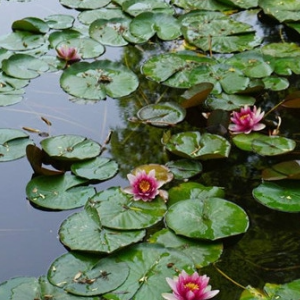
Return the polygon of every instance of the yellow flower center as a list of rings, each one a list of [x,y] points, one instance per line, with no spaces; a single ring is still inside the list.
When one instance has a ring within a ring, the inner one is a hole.
[[[249,114],[246,114],[242,116],[241,115],[240,119],[243,120],[249,117]]]
[[[139,184],[139,189],[144,193],[150,190],[151,186],[152,185],[148,182],[150,181],[144,180],[142,180]]]
[[[184,286],[190,290],[192,291],[197,290],[199,290],[199,286],[197,284],[190,282],[188,284],[187,282]]]

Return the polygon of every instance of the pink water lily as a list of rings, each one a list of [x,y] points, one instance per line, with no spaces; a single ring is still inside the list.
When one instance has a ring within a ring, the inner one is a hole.
[[[139,171],[135,174],[137,175],[130,174],[126,175],[130,183],[129,187],[122,189],[127,193],[132,194],[135,201],[141,200],[146,202],[148,201],[152,201],[159,193],[160,195],[161,190],[159,190],[163,183],[157,180],[155,176],[155,170],[153,169],[148,173],[144,170]]]
[[[248,134],[252,131],[259,131],[265,128],[265,124],[261,123],[260,122],[264,116],[264,112],[263,111],[262,113],[260,108],[257,109],[255,105],[252,111],[250,107],[246,106],[243,106],[245,107],[241,108],[240,112],[233,112],[232,114],[231,121],[235,124],[230,124],[228,128],[233,134],[237,134],[242,133]]]
[[[173,293],[162,293],[162,297],[167,300],[204,300],[212,298],[219,293],[219,290],[211,290],[211,286],[208,283],[210,279],[207,275],[200,276],[196,271],[191,275],[188,274],[183,270],[178,277],[170,278],[166,278],[167,282],[172,289]]]
[[[78,52],[78,50],[74,47],[69,46],[65,44],[56,48],[57,56],[61,59],[66,61],[67,62],[74,62],[79,61],[81,60],[81,56]]]

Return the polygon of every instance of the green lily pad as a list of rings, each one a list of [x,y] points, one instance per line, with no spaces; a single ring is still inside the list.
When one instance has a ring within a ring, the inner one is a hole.
[[[32,17],[28,17],[20,20],[14,21],[12,25],[12,29],[15,31],[19,30],[22,31],[27,31],[27,32],[44,34],[48,32],[49,28],[49,27],[46,22],[38,18]]]
[[[231,6],[238,7],[242,8],[247,9],[258,6],[258,0],[221,0],[222,2]]]
[[[166,247],[176,249],[188,256],[192,259],[195,266],[200,269],[201,268],[208,265],[213,262],[219,259],[223,251],[223,244],[218,242],[211,242],[197,241],[180,236],[176,235],[171,231],[167,229],[163,229],[157,232],[148,239],[149,243],[157,243],[161,244]]]
[[[71,169],[73,173],[77,176],[91,180],[101,180],[101,181],[110,179],[111,178],[117,174],[118,170],[118,165],[115,160],[111,160],[107,158],[96,157],[96,158],[86,161],[79,162],[72,164]]]
[[[129,273],[129,268],[125,263],[119,262],[112,258],[95,259],[95,257],[79,255],[71,253],[67,253],[56,259],[53,263],[52,263],[48,273],[48,280],[54,285],[61,288],[69,293],[80,296],[95,296],[109,292],[115,289],[125,281]]]
[[[71,250],[81,251],[95,253],[111,253],[116,250],[123,248],[133,243],[138,242],[144,238],[146,232],[143,230],[118,231],[103,227],[102,226],[98,213],[91,203],[88,203],[83,211],[75,213],[64,220],[60,227],[59,232],[60,241]]]
[[[225,4],[216,0],[201,0],[203,1],[195,0],[172,0],[171,2],[175,5],[179,7],[183,8],[189,11],[189,10],[193,10],[200,9],[198,10],[218,11],[224,11],[232,9],[232,8]]]
[[[262,204],[272,209],[288,212],[300,212],[300,189],[296,181],[287,181],[283,181],[273,182],[263,182],[257,187],[253,190],[253,195],[256,200]]]
[[[87,201],[91,197],[95,194],[95,190],[93,187],[81,186],[87,182],[87,180],[79,178],[75,176],[67,174],[60,175],[46,176],[44,175],[35,177],[29,181],[26,187],[26,194],[28,199],[35,205],[45,208],[53,210],[65,210],[77,208],[83,206]]]
[[[140,109],[137,113],[138,118],[144,122],[155,126],[162,127],[173,125],[175,125],[180,122],[183,121],[186,115],[186,112],[184,108],[176,103],[171,101],[169,102],[162,102],[155,104],[150,104]]]
[[[130,69],[119,63],[106,60],[101,60],[90,63],[86,62],[79,62],[72,65],[64,71],[60,79],[61,87],[68,93],[73,96],[85,99],[96,100],[105,99],[107,96],[115,98],[119,98],[128,95],[136,90],[139,84],[138,78]]]
[[[279,91],[287,89],[289,87],[289,83],[288,79],[284,78],[283,78],[272,76],[265,78],[262,79],[266,89],[269,89],[273,91]]]
[[[252,49],[260,44],[263,39],[254,33],[254,29],[248,24],[236,21],[234,19],[219,12],[196,11],[185,15],[181,18],[183,36],[188,42],[205,51],[211,51],[219,53],[223,53],[240,52]]]
[[[79,298],[66,292],[60,288],[54,286],[47,280],[46,276],[42,276],[38,278],[25,278],[12,279],[12,282],[8,281],[6,285],[11,286],[10,297],[8,298],[12,300],[29,299],[49,299],[54,298],[52,299],[71,300],[75,300]],[[96,300],[96,298],[87,297],[86,300]]]
[[[1,47],[8,50],[17,51],[25,51],[33,49],[37,49],[45,44],[45,40],[44,36],[39,34],[35,34],[25,31],[16,31],[7,35],[1,36],[0,37],[0,47]]]
[[[300,161],[298,160],[293,160],[289,161],[286,161],[273,165],[269,168],[267,168],[262,171],[262,178],[269,181],[287,179],[292,179],[299,180],[300,178]]]
[[[123,11],[134,17],[135,17],[142,13],[147,12],[152,12],[155,14],[159,13],[170,14],[170,15],[174,14],[174,8],[167,3],[163,0],[154,0],[150,1],[146,0],[124,0],[126,1],[122,1],[121,6]]]
[[[237,235],[246,232],[249,226],[249,220],[247,215],[244,210],[235,204],[224,199],[218,198],[209,198],[204,200],[192,199],[178,202],[172,205],[168,210],[165,216],[166,225],[176,233],[176,234],[195,239],[215,240],[226,237]]]
[[[175,154],[186,158],[199,159],[204,159],[202,160],[217,158],[223,158],[228,157],[231,147],[229,142],[224,138],[218,135],[206,133],[202,135],[196,131],[192,131],[188,132],[184,132],[172,135],[170,139],[164,144],[167,149],[171,152]]]
[[[47,64],[41,60],[30,55],[24,54],[14,54],[8,58],[2,61],[2,68],[6,75],[21,79],[32,79],[37,77],[48,70],[49,68],[48,64]]]
[[[105,299],[124,299],[146,300],[161,299],[161,293],[171,290],[166,281],[167,277],[172,278],[177,274],[177,270],[185,270],[190,273],[194,268],[192,260],[181,252],[174,249],[167,249],[161,245],[144,243],[140,243],[140,244],[132,246],[123,251],[116,254],[118,259],[123,262],[127,263],[130,270],[130,274],[124,284],[109,294],[104,295]]]
[[[6,74],[2,73],[0,73],[0,93],[14,92],[15,91],[18,95],[18,90],[25,87],[29,84],[29,80],[25,79],[21,79],[8,76]]]
[[[148,40],[156,34],[160,39],[165,40],[173,40],[177,38],[181,35],[180,24],[178,20],[172,16],[167,14],[162,13],[146,12],[142,12],[138,16],[134,18],[130,24],[130,31],[132,35],[146,41]]]
[[[107,228],[113,229],[124,230],[141,229],[149,227],[161,221],[166,211],[166,206],[164,202],[160,197],[156,197],[153,201],[149,202],[137,201],[133,201],[131,196],[122,192],[120,188],[116,187],[112,187],[104,191],[98,193],[91,199],[91,203],[96,202],[94,206],[97,211],[101,221],[101,224]]]
[[[12,290],[16,287],[22,284],[27,283],[31,284],[29,283],[35,282],[36,278],[32,277],[14,277],[0,284],[0,295],[1,299],[11,299],[12,294]]]
[[[82,136],[74,135],[62,135],[58,136],[55,136],[44,139],[40,142],[43,149],[50,157],[61,160],[71,161],[75,161],[88,159],[96,157],[100,154],[102,148],[100,144],[94,141],[89,139]]]
[[[33,142],[26,133],[20,130],[15,129],[11,129],[1,128],[0,131],[0,162],[4,162],[18,159],[25,156],[26,154],[26,149],[27,145],[32,144],[33,144]]]
[[[103,7],[104,7],[110,3],[112,1],[110,0],[60,0],[61,5],[71,8],[80,9],[97,9]]]
[[[83,37],[81,33],[78,31],[74,29],[66,29],[64,30],[60,30],[52,32],[49,36],[48,39],[51,46],[51,47],[55,49],[59,43],[65,42],[65,43],[70,39],[82,38]]]
[[[73,16],[64,14],[54,14],[46,17],[45,20],[50,28],[53,29],[59,30],[63,29],[67,29],[72,27],[75,21],[75,19]]]
[[[263,289],[264,290],[259,289],[255,289],[247,285],[247,289],[243,291],[239,300],[264,300],[281,299],[298,300],[300,296],[299,288],[300,286],[300,280],[295,280],[288,283],[282,284],[280,284],[266,283]]]
[[[13,105],[22,101],[23,97],[23,96],[25,92],[24,90],[18,90],[18,92],[14,92],[10,93],[0,94],[0,107],[9,106],[9,105]]]
[[[278,136],[267,136],[262,134],[256,133],[252,133],[248,134],[239,134],[233,137],[233,141],[236,146],[241,149],[247,151],[252,151],[261,155],[270,156],[279,155],[284,154],[290,152],[295,148],[296,144],[294,140]]]
[[[244,95],[231,95],[224,93],[222,93],[218,95],[214,94],[208,96],[208,98],[205,102],[205,103],[209,108],[211,110],[217,110],[217,109],[229,111],[235,110],[245,106],[245,105],[250,106],[254,105],[256,101],[257,100],[253,97]]]
[[[169,189],[169,195],[168,206],[170,206],[175,203],[186,200],[190,199],[201,200],[201,201],[212,197],[221,198],[225,196],[225,194],[224,189],[214,186],[205,186],[199,183],[190,181],[191,182],[184,182],[177,186],[175,186]]]
[[[175,179],[181,180],[183,179],[187,179],[194,176],[198,174],[202,171],[202,164],[199,162],[194,160],[184,159],[179,159],[181,160],[171,161],[167,162],[166,165],[174,175]]]

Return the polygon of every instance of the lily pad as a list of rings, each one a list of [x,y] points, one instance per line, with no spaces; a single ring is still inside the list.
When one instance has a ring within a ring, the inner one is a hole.
[[[144,238],[146,232],[143,230],[119,231],[103,227],[100,220],[98,213],[91,203],[88,203],[83,211],[75,213],[64,220],[60,227],[59,232],[60,241],[71,250],[81,251],[95,253],[111,253],[116,250],[123,248],[133,243],[138,242]]]
[[[201,268],[208,265],[213,262],[219,259],[223,251],[223,244],[219,242],[211,242],[197,241],[180,236],[176,235],[171,231],[167,229],[163,229],[157,232],[148,239],[149,243],[158,243],[163,245],[168,248],[176,249],[188,256],[192,259],[196,268]]]
[[[48,38],[51,47],[55,49],[59,43],[63,42],[67,43],[66,42],[70,39],[82,38],[83,37],[81,33],[78,31],[74,29],[67,29],[63,30],[58,30],[51,33]]]
[[[13,289],[18,286],[22,284],[28,283],[30,284],[34,282],[35,282],[36,278],[34,277],[15,277],[1,283],[0,286],[0,295],[1,299],[11,299]]]
[[[104,299],[118,299],[127,300],[131,299],[140,300],[146,300],[161,299],[161,294],[167,291],[170,289],[166,281],[167,277],[172,278],[177,275],[176,271],[185,269],[188,272],[192,272],[194,268],[192,259],[180,252],[174,249],[167,249],[161,245],[144,243],[140,243],[140,244],[132,246],[123,251],[116,254],[119,260],[126,263],[130,269],[130,273],[125,283],[109,294],[104,295]]]
[[[38,33],[43,34],[47,33],[49,29],[49,27],[46,22],[38,18],[32,17],[28,17],[20,20],[14,21],[12,25],[12,29],[15,31],[17,31],[17,30],[30,32],[36,34]]]
[[[44,175],[35,177],[29,181],[26,187],[26,194],[28,199],[35,205],[45,208],[53,210],[65,210],[77,208],[85,205],[89,198],[95,194],[95,190],[93,187],[81,186],[87,182],[87,180],[79,178],[75,176],[67,174],[62,175],[46,176]]]
[[[98,193],[91,199],[91,203],[95,202],[94,207],[97,211],[100,218],[101,224],[107,228],[113,229],[124,230],[143,229],[151,226],[162,220],[166,210],[166,206],[164,202],[160,197],[156,197],[153,201],[149,202],[137,201],[133,201],[131,196],[122,192],[120,188],[116,187],[112,187],[104,191]]]
[[[59,30],[63,29],[67,29],[72,27],[75,21],[75,19],[73,16],[64,14],[54,14],[46,17],[45,20],[50,28],[53,29]]]
[[[246,232],[249,226],[249,220],[247,215],[244,210],[235,204],[222,198],[212,198],[214,197],[202,200],[191,199],[175,203],[169,208],[165,216],[166,225],[176,233],[176,234],[195,239],[201,239],[213,241],[222,238],[237,235]]]
[[[17,94],[16,92],[1,94],[0,95],[0,107],[5,106],[13,105],[14,104],[19,103],[23,98],[23,94],[26,92],[23,90],[18,90]]]
[[[253,195],[256,200],[262,204],[272,209],[288,212],[300,212],[300,189],[296,181],[290,181],[282,180],[284,181],[270,182],[263,182],[257,187],[253,190]]]
[[[70,161],[75,161],[93,158],[98,156],[101,151],[101,145],[93,140],[81,136],[75,135],[61,135],[59,136],[55,136],[44,139],[41,142],[42,149],[51,157],[56,159]]]
[[[11,129],[1,128],[0,131],[0,162],[15,160],[25,156],[26,154],[26,149],[27,145],[32,144],[33,144],[33,142],[26,133],[20,130],[15,129]]]
[[[110,0],[60,0],[60,3],[64,6],[71,8],[80,9],[97,9],[103,7],[104,7],[110,3],[112,1]]]
[[[91,180],[101,180],[101,181],[110,179],[111,178],[117,174],[118,170],[118,165],[116,161],[105,158],[98,157],[93,159],[86,161],[79,162],[72,164],[71,169],[73,173],[77,176]]]
[[[115,98],[119,98],[128,95],[136,90],[139,84],[138,78],[130,69],[119,63],[106,60],[101,60],[90,63],[86,62],[79,62],[72,65],[64,71],[60,79],[61,87],[68,93],[73,96],[85,99],[96,100],[101,100],[106,98],[107,96]]]
[[[199,159],[204,159],[202,160],[210,159],[223,158],[228,157],[231,147],[229,142],[224,138],[218,135],[206,133],[202,135],[196,131],[191,131],[189,132],[184,132],[175,134],[165,143],[165,147],[171,152],[175,154],[186,158]]]
[[[189,11],[189,10],[193,10],[200,9],[198,10],[218,11],[224,11],[232,9],[232,8],[225,4],[216,0],[201,0],[203,1],[195,0],[172,0],[171,2],[175,5],[179,7],[183,8]]]
[[[95,257],[86,255],[79,255],[71,252],[63,255],[55,260],[51,265],[48,274],[49,281],[54,285],[72,294],[80,296],[94,296],[106,293],[115,289],[125,281],[129,273],[129,268],[125,263],[119,262],[112,258],[108,258],[96,259]]]
[[[182,28],[182,32],[186,40],[193,45],[205,51],[211,51],[219,53],[223,53],[240,52],[252,49],[260,44],[263,39],[254,33],[254,29],[248,24],[236,21],[234,19],[219,12],[196,11],[185,15],[181,18]]]
[[[144,122],[158,127],[173,126],[178,123],[184,120],[186,113],[185,109],[181,106],[174,102],[162,102],[155,104],[150,104],[140,109],[137,113],[138,118]]]
[[[50,66],[43,61],[30,55],[24,54],[14,54],[8,58],[2,61],[2,68],[5,73],[10,76],[21,79],[32,79],[37,77],[48,70]]]
[[[174,175],[175,179],[181,180],[183,179],[187,179],[194,176],[198,174],[202,171],[202,164],[199,162],[194,160],[184,159],[179,159],[181,160],[171,161],[167,162],[166,165]]]

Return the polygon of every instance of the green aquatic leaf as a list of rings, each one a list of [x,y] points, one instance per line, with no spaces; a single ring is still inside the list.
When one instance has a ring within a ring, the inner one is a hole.
[[[80,9],[97,9],[103,7],[104,7],[110,3],[112,1],[110,0],[59,0],[60,3],[64,6],[71,8]]]
[[[246,9],[253,8],[258,6],[258,1],[260,0],[221,0],[222,3],[235,7],[243,8]]]
[[[264,84],[266,89],[269,89],[273,91],[277,91],[286,90],[289,86],[289,80],[286,78],[271,76],[269,77],[263,78],[262,80]]]
[[[129,275],[129,267],[124,263],[116,261],[116,259],[108,257],[109,258],[101,258],[89,255],[82,255],[70,252],[69,252],[56,259],[51,265],[48,272],[48,278],[51,283],[52,284],[64,290],[69,293],[80,296],[95,296],[109,292],[115,289],[123,283]]]
[[[47,23],[50,28],[53,29],[58,30],[67,29],[72,27],[75,21],[75,19],[73,16],[64,14],[55,14],[45,17],[44,19]]]
[[[286,161],[278,163],[273,165],[269,168],[265,168],[262,172],[262,179],[269,181],[279,180],[286,179],[292,179],[299,180],[300,178],[300,161],[298,160],[289,160],[291,161]]]
[[[25,31],[30,32],[36,34],[41,33],[39,34],[44,34],[48,32],[49,31],[49,27],[47,23],[41,19],[34,17],[28,17],[20,20],[17,20],[12,23],[12,29],[15,31]]]
[[[138,118],[144,122],[158,127],[173,126],[180,122],[184,120],[186,113],[185,109],[180,105],[175,102],[169,101],[171,102],[160,102],[156,104],[150,104],[141,108],[137,113]]]
[[[90,139],[86,138],[82,136],[74,135],[61,135],[57,136],[53,136],[42,140],[41,143],[42,148],[50,157],[61,160],[71,161],[75,161],[88,159],[96,157],[100,154],[102,148],[100,144]]]
[[[129,69],[120,63],[107,60],[99,60],[91,63],[85,62],[79,62],[72,65],[63,72],[60,79],[61,87],[68,93],[73,96],[85,99],[96,100],[101,100],[106,98],[107,96],[115,98],[125,97],[136,90],[139,84],[138,77]]]
[[[134,201],[131,195],[125,194],[119,187],[112,187],[108,189],[98,193],[91,199],[91,203],[97,202],[93,205],[97,211],[102,225],[107,228],[121,230],[133,230],[147,228],[161,221],[166,211],[166,205],[161,197],[156,197],[152,202]]]
[[[174,178],[177,179],[181,180],[183,179],[187,179],[194,176],[198,174],[202,171],[202,164],[199,162],[194,160],[186,159],[179,159],[181,160],[171,161],[167,162],[166,165],[174,175]]]
[[[195,0],[173,0],[170,2],[177,6],[185,9],[189,11],[189,10],[193,10],[200,9],[198,10],[218,11],[224,11],[232,9],[233,8],[223,3],[216,0],[201,0],[203,1]]]
[[[58,30],[51,33],[48,38],[51,47],[55,49],[58,44],[62,42],[66,42],[71,39],[82,38],[83,36],[80,32],[74,29],[67,29],[63,30]]]
[[[104,296],[105,299],[110,299],[127,300],[131,299],[140,300],[146,300],[161,299],[161,293],[171,290],[166,281],[167,277],[172,278],[177,274],[177,270],[185,270],[190,273],[194,268],[193,262],[190,258],[179,251],[174,249],[166,248],[161,245],[144,243],[140,243],[127,248],[127,249],[116,254],[117,259],[127,264],[130,269],[130,273],[125,283],[112,292]]]
[[[204,159],[202,160],[228,157],[231,147],[229,142],[224,138],[218,135],[206,133],[202,135],[196,131],[191,131],[189,132],[184,132],[172,135],[170,139],[164,145],[169,151],[175,154],[186,158],[199,159]]]
[[[60,227],[59,232],[60,241],[71,250],[81,251],[95,253],[111,253],[117,250],[125,247],[131,244],[136,243],[142,240],[146,234],[146,230],[130,230],[128,231],[124,230],[120,231],[107,228],[102,226],[98,213],[91,203],[87,203],[83,211],[75,213],[64,220]]]
[[[194,264],[197,268],[201,268],[219,259],[223,251],[223,244],[219,242],[213,242],[197,241],[180,236],[176,235],[171,231],[167,229],[163,229],[153,234],[148,240],[151,243],[156,243],[161,244],[166,247],[176,249],[188,256],[192,259]]]
[[[271,182],[264,182],[254,189],[253,190],[253,195],[256,200],[262,204],[272,209],[288,212],[300,212],[300,189],[296,181],[282,180],[283,181]]]
[[[34,143],[25,132],[17,129],[12,129],[0,128],[0,162],[4,162],[18,159],[25,156],[26,154],[26,149],[27,145],[31,144],[35,144]]]
[[[16,287],[22,284],[27,283],[31,284],[31,283],[35,282],[36,278],[32,277],[15,277],[1,283],[0,284],[0,295],[1,299],[11,299],[12,294],[12,290]]]
[[[63,175],[57,175],[49,176],[43,175],[35,177],[29,181],[26,187],[26,193],[27,197],[32,204],[45,208],[53,210],[65,210],[72,209],[84,206],[90,197],[91,198],[95,193],[95,188],[87,186],[82,186],[87,183],[87,179],[82,179],[72,175],[68,174]]]
[[[173,204],[168,210],[165,216],[166,225],[176,233],[176,234],[195,239],[213,240],[212,241],[222,238],[237,235],[246,232],[249,226],[249,220],[245,211],[237,205],[231,202],[221,198],[212,198],[214,197],[202,200],[194,199],[190,199]]]
[[[7,75],[20,79],[32,79],[38,77],[49,69],[49,65],[40,59],[30,55],[26,54],[14,54],[8,58],[2,61],[2,69],[5,73]]]

